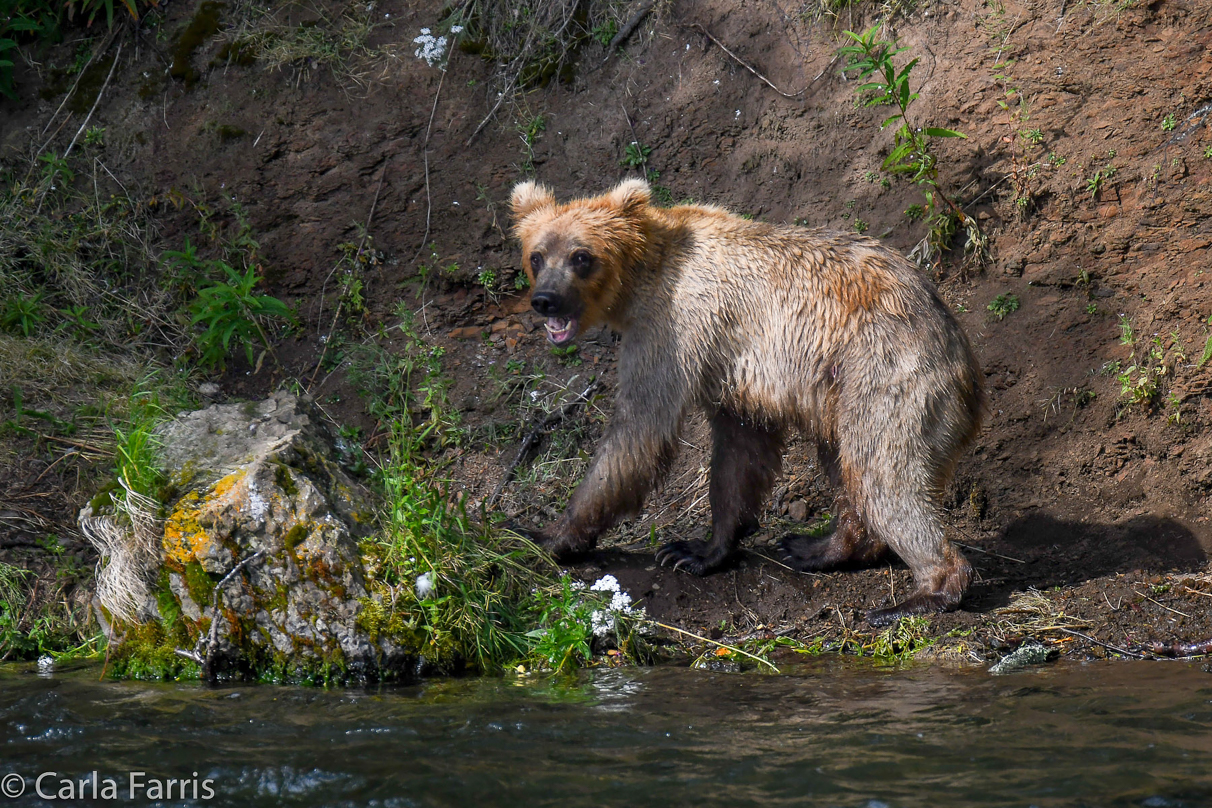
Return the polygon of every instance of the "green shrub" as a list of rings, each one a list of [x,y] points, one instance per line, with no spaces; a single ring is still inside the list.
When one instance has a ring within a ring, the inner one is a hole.
[[[264,326],[274,320],[293,322],[293,313],[283,302],[271,296],[255,294],[254,290],[262,279],[255,266],[249,266],[242,275],[225,262],[219,261],[215,263],[228,278],[198,289],[197,298],[189,307],[193,325],[203,325],[204,329],[194,337],[201,352],[200,362],[203,366],[224,368],[229,351],[239,347],[244,349],[248,363],[258,369],[266,353],[273,350]],[[257,346],[262,346],[261,354],[254,359]]]

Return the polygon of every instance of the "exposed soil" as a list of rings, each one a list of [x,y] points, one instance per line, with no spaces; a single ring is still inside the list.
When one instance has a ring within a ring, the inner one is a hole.
[[[840,30],[868,25],[861,15],[817,22],[774,3],[676,0],[657,9],[617,57],[595,44],[583,48],[574,81],[533,90],[468,141],[488,111],[489,63],[456,51],[445,74],[412,55],[412,38],[441,19],[439,4],[379,0],[372,47],[395,47],[396,58],[366,57],[351,73],[299,65],[275,71],[218,60],[227,21],[193,53],[194,83],[161,77],[172,60],[170,45],[192,20],[196,4],[175,1],[166,10],[167,43],[144,31],[123,61],[93,118],[107,127],[106,166],[148,196],[178,189],[219,209],[225,197],[244,204],[261,245],[271,293],[297,304],[307,323],[304,335],[277,347],[284,367],[253,373],[239,364],[220,381],[227,397],[260,397],[291,378],[303,380],[338,422],[363,427],[373,450],[382,440],[343,371],[314,373],[333,320],[336,249],[367,222],[385,261],[366,273],[367,326],[394,325],[399,301],[415,311],[418,333],[442,348],[468,441],[448,453],[449,472],[474,503],[491,495],[537,413],[522,397],[568,400],[596,376],[605,394],[555,429],[494,507],[536,524],[557,515],[609,418],[615,373],[613,337],[604,330],[582,336],[576,367],[553,355],[524,296],[511,290],[520,263],[504,207],[511,185],[528,174],[518,122],[541,113],[546,125],[533,147],[533,171],[562,197],[599,192],[630,173],[620,162],[632,140],[653,147],[648,163],[675,198],[708,201],[770,221],[856,228],[907,251],[925,234],[903,211],[923,199],[908,182],[872,180],[891,144],[882,109],[860,109],[835,57]],[[1212,158],[1212,130],[1212,9],[1198,0],[984,2],[944,0],[923,5],[895,27],[920,62],[913,73],[918,125],[956,128],[969,136],[941,146],[942,176],[990,238],[991,263],[965,272],[960,249],[945,257],[934,278],[970,335],[986,372],[993,412],[948,494],[946,523],[980,575],[961,610],[931,623],[958,655],[1011,641],[1024,632],[1022,616],[994,614],[1027,588],[1042,590],[1065,626],[1113,646],[1212,637],[1212,528],[1207,521],[1212,468],[1212,364],[1201,364],[1212,306]],[[805,443],[792,445],[763,526],[732,569],[703,579],[655,567],[653,547],[707,530],[705,425],[694,422],[670,478],[639,519],[609,534],[600,552],[573,568],[587,577],[610,572],[658,619],[718,637],[773,632],[836,638],[861,625],[861,613],[912,586],[904,566],[820,575],[797,575],[773,561],[772,541],[830,509],[832,499]],[[0,130],[4,160],[22,160],[63,96],[38,100],[35,70],[23,68],[25,105],[8,105]],[[194,214],[168,212],[162,219],[165,246],[198,236]],[[1137,402],[1116,376],[1133,365],[1160,370]],[[1054,629],[1045,618],[1033,628],[1079,653],[1104,653],[1104,647]],[[1029,100],[1029,119],[1001,107],[1009,85]],[[1021,306],[1000,319],[986,308],[997,295],[1016,295]],[[776,93],[697,28],[701,26],[781,90]],[[494,269],[501,293],[494,299],[476,281],[483,269]],[[427,286],[410,282],[435,257],[439,271]],[[1133,343],[1121,341],[1121,318],[1132,324]]]

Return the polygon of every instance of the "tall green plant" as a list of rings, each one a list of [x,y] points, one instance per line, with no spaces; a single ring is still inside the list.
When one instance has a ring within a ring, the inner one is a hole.
[[[202,354],[200,361],[204,366],[222,368],[229,353],[233,348],[242,347],[249,363],[259,369],[266,352],[272,352],[272,347],[263,324],[275,320],[291,322],[294,318],[291,310],[281,301],[271,296],[256,294],[254,290],[261,280],[256,266],[249,266],[242,275],[225,262],[217,261],[213,264],[221,269],[228,279],[198,289],[197,299],[189,306],[193,324],[205,326],[195,337]],[[254,358],[257,345],[262,346],[262,352]]]
[[[938,158],[933,149],[933,140],[948,138],[967,138],[963,133],[945,128],[917,126],[910,116],[910,105],[920,97],[910,87],[910,74],[919,61],[916,57],[899,69],[895,66],[894,57],[908,50],[878,36],[880,23],[859,34],[849,31],[843,32],[853,44],[840,48],[839,53],[850,60],[843,71],[858,70],[858,80],[865,82],[855,89],[865,107],[890,106],[896,111],[881,123],[881,130],[894,125],[894,146],[882,164],[883,170],[906,177],[921,188],[927,202],[926,218],[930,229],[931,253],[936,254],[947,248],[958,223],[969,232],[969,244],[983,249],[984,241],[975,224],[945,193],[939,182]],[[947,208],[939,211],[939,201]]]
[[[17,98],[13,80],[13,69],[15,64],[11,57],[18,46],[17,37],[23,34],[36,35],[42,32],[43,28],[37,21],[28,17],[15,14],[9,17],[7,15],[0,17],[0,93],[14,100]]]

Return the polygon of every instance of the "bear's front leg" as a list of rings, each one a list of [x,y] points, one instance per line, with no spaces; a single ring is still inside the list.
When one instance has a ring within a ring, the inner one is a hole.
[[[670,564],[698,575],[705,575],[721,567],[731,556],[742,539],[757,529],[762,508],[780,469],[784,441],[782,429],[738,417],[722,410],[712,418],[713,446],[709,495],[713,520],[712,541],[676,541],[663,546],[655,556],[661,565]]]
[[[585,477],[574,493],[564,513],[555,523],[542,530],[532,531],[513,527],[515,531],[526,535],[559,560],[585,553],[593,549],[600,534],[618,522],[639,512],[646,496],[667,469],[674,454],[676,430],[661,430],[640,420],[626,419],[615,423],[599,448]]]

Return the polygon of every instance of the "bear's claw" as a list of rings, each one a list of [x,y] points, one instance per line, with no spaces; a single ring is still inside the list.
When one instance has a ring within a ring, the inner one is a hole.
[[[710,546],[706,542],[698,541],[676,541],[665,545],[656,552],[656,560],[662,567],[671,562],[674,570],[683,569],[697,576],[704,576],[717,567],[719,563],[712,563],[712,555]]]

